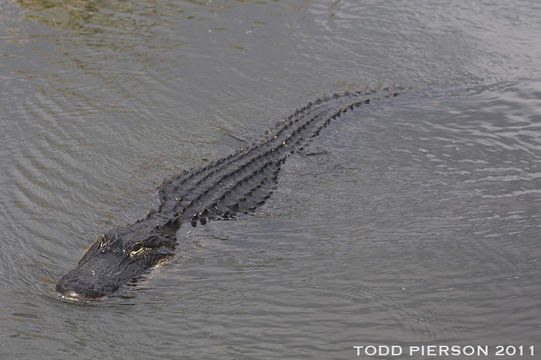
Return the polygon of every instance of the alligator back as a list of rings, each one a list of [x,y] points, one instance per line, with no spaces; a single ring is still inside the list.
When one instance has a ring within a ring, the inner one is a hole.
[[[204,224],[209,219],[226,218],[253,210],[269,197],[275,184],[280,167],[287,157],[311,138],[318,135],[320,130],[349,109],[368,103],[376,97],[387,97],[399,95],[396,90],[387,89],[380,92],[365,92],[347,93],[321,99],[307,105],[281,121],[280,125],[264,139],[196,170],[186,171],[180,175],[168,179],[159,187],[160,199],[160,206],[156,213],[163,219],[168,219],[168,225],[172,225],[174,230],[187,220],[195,226],[198,221]]]

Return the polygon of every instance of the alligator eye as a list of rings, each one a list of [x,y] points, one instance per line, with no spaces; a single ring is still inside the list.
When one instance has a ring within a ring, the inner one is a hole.
[[[140,242],[136,242],[132,247],[131,252],[135,252],[139,251],[142,247],[142,243]]]

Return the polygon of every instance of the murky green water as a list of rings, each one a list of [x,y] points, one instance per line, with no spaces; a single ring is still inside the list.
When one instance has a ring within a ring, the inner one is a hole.
[[[534,1],[513,1],[499,4],[383,1],[84,1],[0,0],[0,248],[0,354],[3,359],[85,359],[106,358],[139,359],[345,359],[356,358],[353,345],[382,344],[414,345],[489,344],[533,345],[541,353],[540,291],[541,173],[541,7]],[[311,143],[308,156],[295,155],[284,165],[272,198],[252,215],[178,231],[178,256],[137,283],[106,300],[89,304],[65,303],[54,292],[55,282],[78,261],[87,246],[104,230],[133,221],[157,204],[155,187],[167,176],[217,158],[262,135],[283,116],[320,95],[394,83],[411,89],[396,98],[361,108],[336,121]]]

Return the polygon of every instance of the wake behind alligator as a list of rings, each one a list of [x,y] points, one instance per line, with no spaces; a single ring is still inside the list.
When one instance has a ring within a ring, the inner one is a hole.
[[[269,198],[276,183],[281,164],[294,152],[315,136],[334,119],[346,112],[378,98],[397,96],[397,89],[386,89],[378,91],[349,92],[320,99],[302,108],[283,120],[271,135],[260,141],[198,169],[185,172],[164,181],[159,188],[160,205],[158,209],[149,211],[146,217],[124,227],[115,228],[99,237],[90,247],[75,268],[58,281],[56,289],[64,298],[72,300],[94,300],[113,293],[124,284],[133,280],[163,260],[173,256],[177,244],[176,231],[184,224],[204,224],[210,220],[231,218],[240,213],[247,213],[254,210]]]

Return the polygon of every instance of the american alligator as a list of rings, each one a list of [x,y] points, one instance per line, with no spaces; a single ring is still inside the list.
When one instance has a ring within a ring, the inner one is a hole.
[[[399,92],[395,89],[349,92],[319,99],[301,108],[282,120],[275,130],[262,140],[198,169],[187,171],[165,180],[159,187],[160,204],[158,208],[147,212],[146,218],[138,220],[133,224],[113,229],[102,235],[90,246],[75,268],[58,281],[56,289],[64,298],[72,300],[94,300],[113,293],[122,285],[135,279],[149,269],[173,255],[177,244],[176,233],[182,224],[204,224],[209,220],[230,218],[241,213],[248,213],[264,203],[272,193],[281,165],[293,152],[315,136],[334,119],[346,112],[378,98],[396,96]]]

